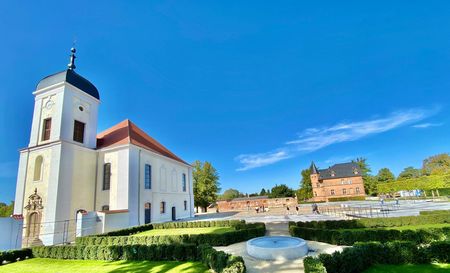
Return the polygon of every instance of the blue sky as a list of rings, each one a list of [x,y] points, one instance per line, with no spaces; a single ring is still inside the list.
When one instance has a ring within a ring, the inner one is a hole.
[[[132,1],[89,1],[41,3],[10,1],[0,4],[0,95],[0,201],[12,201],[15,190],[18,150],[28,144],[34,99],[31,93],[40,79],[55,72],[65,69],[72,41],[76,38],[77,56],[77,71],[95,84],[100,92],[102,101],[99,116],[99,131],[128,118],[184,159],[191,162],[197,159],[211,161],[220,173],[222,188],[236,188],[244,192],[253,192],[282,183],[298,188],[301,170],[313,160],[322,168],[361,156],[367,158],[373,170],[388,166],[397,174],[406,166],[420,167],[422,159],[430,155],[450,151],[450,90],[450,2],[444,1],[376,1],[371,4],[360,1],[308,3],[297,1]]]

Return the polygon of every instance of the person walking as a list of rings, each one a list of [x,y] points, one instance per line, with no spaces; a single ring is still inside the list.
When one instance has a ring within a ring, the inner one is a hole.
[[[300,207],[296,206],[296,214],[299,215],[299,208]]]
[[[290,211],[289,207],[290,206],[286,206],[286,212],[288,216],[290,213],[290,212],[289,209]]]

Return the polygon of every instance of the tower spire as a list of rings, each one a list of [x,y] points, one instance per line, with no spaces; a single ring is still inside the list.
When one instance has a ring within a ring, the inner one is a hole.
[[[75,47],[72,47],[71,50],[70,61],[68,65],[69,70],[74,70],[76,68],[75,63],[76,56],[75,55],[76,51]]]

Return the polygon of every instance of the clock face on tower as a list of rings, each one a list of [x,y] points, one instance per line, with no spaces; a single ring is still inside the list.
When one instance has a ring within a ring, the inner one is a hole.
[[[51,109],[54,104],[55,103],[51,100],[50,100],[46,102],[45,106],[49,111]]]

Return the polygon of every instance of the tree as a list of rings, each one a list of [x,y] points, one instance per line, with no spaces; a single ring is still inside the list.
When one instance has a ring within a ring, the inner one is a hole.
[[[297,196],[299,200],[302,199],[304,200],[307,199],[311,198],[313,196],[311,180],[310,176],[311,172],[309,168],[302,170],[301,173],[302,178],[300,182],[300,188],[297,192]]]
[[[424,160],[423,163],[422,171],[424,175],[440,175],[449,174],[450,172],[450,155],[447,153],[442,153],[444,154],[439,154],[432,156],[429,157]]]
[[[422,171],[420,169],[416,169],[416,168],[410,166],[405,168],[404,169],[399,175],[397,179],[400,180],[415,178],[417,178],[421,176],[422,175]]]
[[[271,198],[290,197],[294,197],[295,195],[295,194],[294,190],[290,188],[286,185],[284,184],[280,184],[282,185],[277,185],[272,188],[271,193],[269,197]]]
[[[0,203],[0,217],[10,217],[13,213],[14,207],[14,203],[12,200],[9,206],[5,203]]]
[[[240,196],[240,192],[238,190],[230,188],[231,189],[226,190],[220,197],[221,200],[230,200],[236,198],[238,198]]]
[[[217,170],[213,167],[211,163],[207,162],[195,161],[193,164],[193,178],[194,198],[194,202],[195,206],[204,208],[205,210],[212,203],[217,202],[217,194],[220,190],[219,177]]]
[[[265,189],[263,188],[262,188],[259,195],[261,196],[265,196],[267,194]]]
[[[371,174],[370,175],[371,171],[369,164],[366,162],[366,158],[360,157],[353,160],[352,161],[352,162],[357,164],[361,172],[362,177],[366,194],[374,196],[377,194],[377,182]]]
[[[383,168],[379,170],[377,175],[376,178],[377,182],[380,183],[391,182],[395,181],[395,177],[393,173],[387,168]]]

